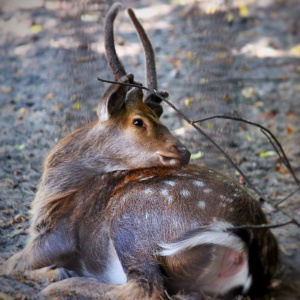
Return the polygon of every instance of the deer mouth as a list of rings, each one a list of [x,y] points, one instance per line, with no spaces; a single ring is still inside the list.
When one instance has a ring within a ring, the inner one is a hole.
[[[181,148],[180,151],[172,152],[165,152],[159,151],[155,153],[159,156],[160,163],[161,162],[163,165],[168,166],[174,166],[185,165],[189,163],[191,153],[185,148]]]

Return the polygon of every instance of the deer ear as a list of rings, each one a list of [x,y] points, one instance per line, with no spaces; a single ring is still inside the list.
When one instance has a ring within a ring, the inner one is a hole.
[[[127,94],[129,88],[126,86],[118,84],[112,84],[105,93],[100,102],[97,108],[97,114],[98,116],[100,121],[106,121],[119,112],[123,107],[125,103],[126,94]],[[118,81],[123,83],[127,83],[132,79],[127,76],[124,76]]]
[[[163,109],[160,103],[162,100],[160,98],[153,94],[149,94],[144,101],[145,104],[152,109],[159,119],[163,112]]]

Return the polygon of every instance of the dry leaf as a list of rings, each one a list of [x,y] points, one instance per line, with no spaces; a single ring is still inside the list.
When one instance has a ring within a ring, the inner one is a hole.
[[[50,100],[54,98],[54,94],[52,93],[48,93],[45,97],[46,100]]]
[[[20,151],[25,149],[25,144],[18,144],[20,145],[16,145],[15,148],[16,150],[20,150]]]
[[[276,152],[274,151],[265,151],[267,152],[263,152],[259,153],[259,157],[263,158],[273,156],[277,155],[276,154]]]
[[[187,51],[186,54],[186,59],[192,59],[193,57],[193,53],[191,51]]]
[[[240,16],[244,18],[247,18],[249,15],[249,10],[247,6],[242,6],[241,8],[240,6],[239,12]]]
[[[11,93],[12,89],[11,87],[6,86],[2,86],[1,89],[2,93],[7,94]]]
[[[283,164],[279,163],[278,162],[277,167],[278,171],[282,174],[285,175],[290,173],[290,172]]]
[[[40,33],[43,29],[42,25],[32,25],[30,29],[31,33],[36,34]]]
[[[191,97],[187,97],[184,101],[184,103],[187,107],[191,106],[191,105],[194,101],[195,100]]]
[[[57,102],[56,105],[55,103],[56,108],[60,110],[62,108],[62,104]]]
[[[293,134],[297,131],[296,130],[292,125],[288,124],[286,128],[287,134]]]
[[[300,56],[300,44],[298,44],[296,45],[290,49],[290,53],[293,55]]]
[[[192,160],[196,160],[201,158],[202,156],[203,158],[203,152],[199,151],[199,152],[191,154],[190,160],[191,159]]]
[[[78,101],[74,103],[73,108],[73,109],[77,110],[79,110],[83,107],[81,105]]]

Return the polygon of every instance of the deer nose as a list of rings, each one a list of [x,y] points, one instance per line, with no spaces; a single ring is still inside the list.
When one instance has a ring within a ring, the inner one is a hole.
[[[179,153],[184,154],[188,151],[186,147],[182,146],[174,146],[175,148]]]
[[[178,146],[174,146],[174,147],[179,153],[181,157],[181,161],[185,164],[188,164],[190,159],[191,154],[189,150],[184,146],[180,146],[182,145]]]

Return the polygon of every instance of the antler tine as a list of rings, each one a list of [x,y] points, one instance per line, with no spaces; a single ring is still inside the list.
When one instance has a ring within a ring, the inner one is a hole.
[[[114,3],[109,10],[106,16],[105,23],[105,47],[107,59],[110,67],[111,68],[116,80],[119,80],[121,77],[126,75],[126,72],[116,53],[114,41],[114,31],[113,29],[114,21],[119,11],[122,7],[122,3]]]
[[[147,82],[148,88],[157,90],[157,79],[156,75],[155,56],[154,51],[150,41],[144,29],[137,18],[136,18],[135,14],[131,8],[128,8],[127,10],[130,17],[135,27],[139,37],[141,41],[145,52],[146,62],[147,78]]]

